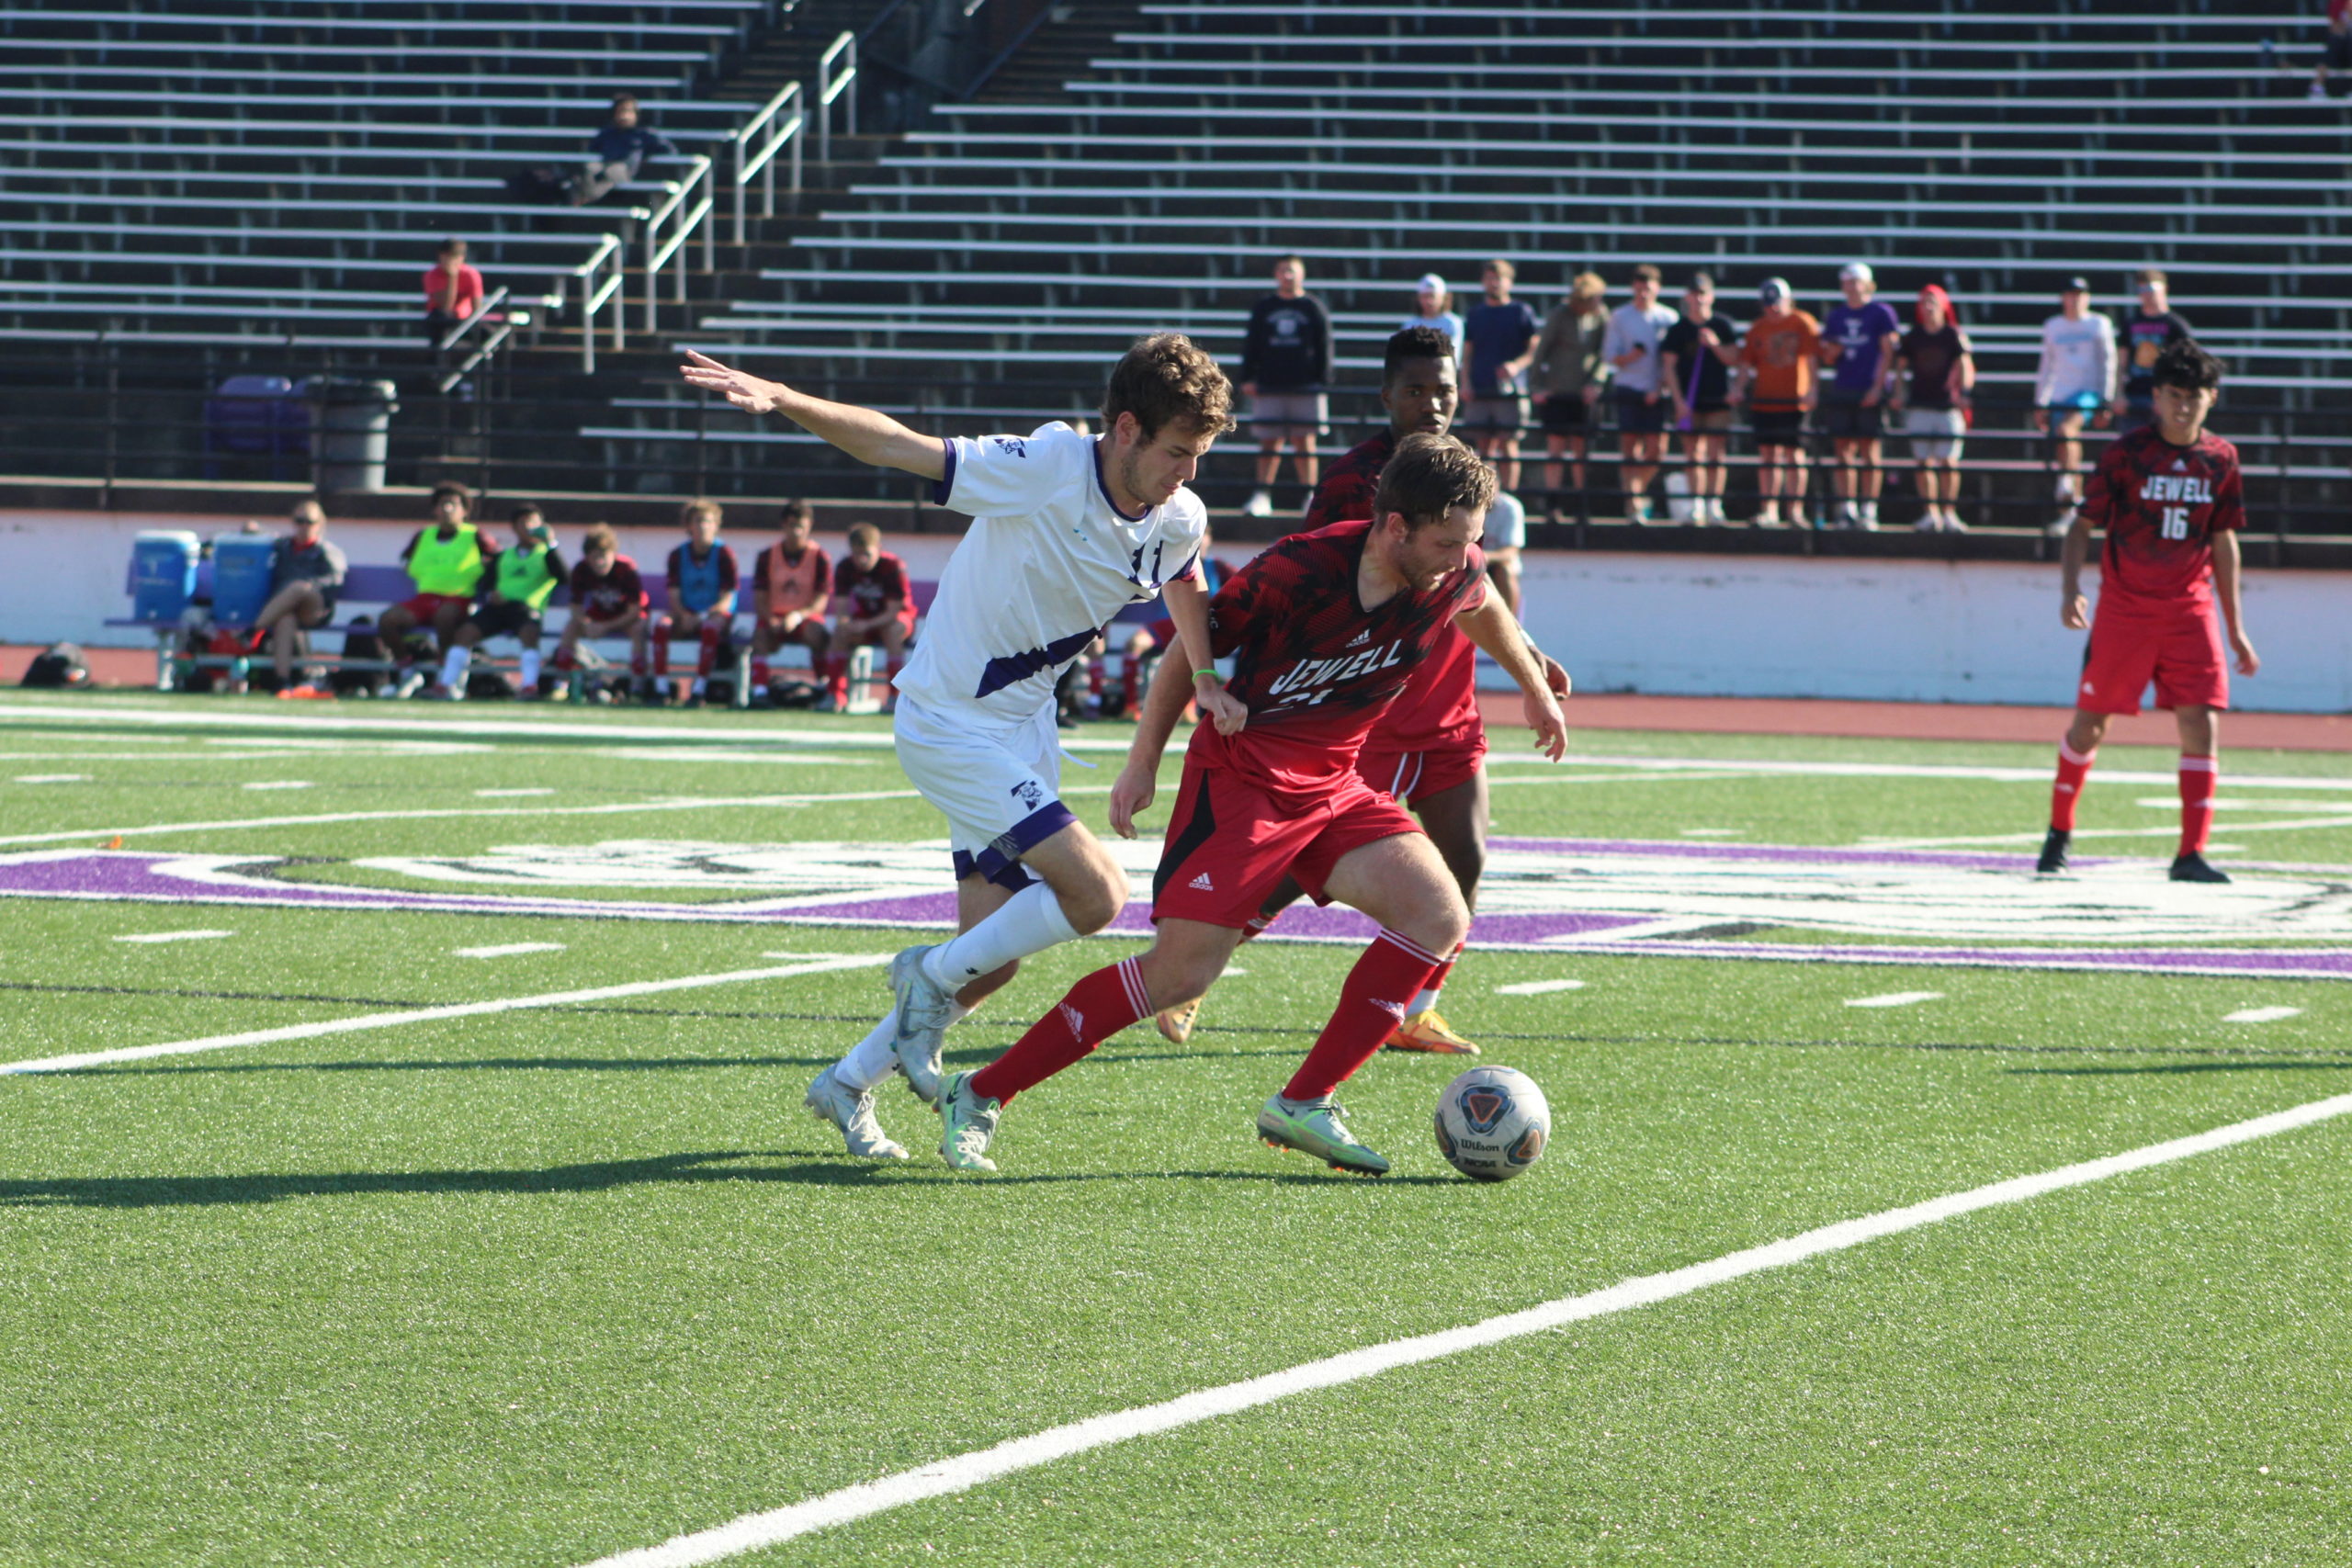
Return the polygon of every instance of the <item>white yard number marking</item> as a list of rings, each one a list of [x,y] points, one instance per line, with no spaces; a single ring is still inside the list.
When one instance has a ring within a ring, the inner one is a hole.
[[[2166,506],[2164,511],[2161,533],[2164,538],[2169,540],[2185,540],[2188,534],[2188,508],[2182,506]]]

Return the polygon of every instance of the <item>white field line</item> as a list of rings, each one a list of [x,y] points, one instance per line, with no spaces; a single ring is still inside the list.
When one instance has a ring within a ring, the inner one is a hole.
[[[198,929],[169,931],[119,934],[112,938],[114,942],[128,943],[153,944],[188,941],[213,940],[232,937],[234,933],[231,931],[212,929]]]
[[[1660,1302],[1996,1206],[2013,1203],[2293,1130],[2352,1112],[2352,1093],[2330,1098],[2209,1131],[1818,1228],[1783,1240],[1449,1330],[1386,1342],[1154,1404],[1088,1418],[712,1528],[598,1560],[588,1568],[692,1568],[971,1487],[1080,1453],[1262,1406],[1278,1401]]]
[[[1562,978],[1507,984],[1494,987],[1494,994],[1509,996],[1532,996],[1552,994],[1584,988],[1587,983],[1581,980]]]
[[[2301,1015],[2303,1009],[2282,1005],[2252,1008],[2237,1010],[2224,1016],[2222,1022],[2258,1023],[2275,1021]]]
[[[1945,994],[1928,991],[1908,991],[1849,999],[1842,1004],[1849,1008],[1878,1009],[1901,1008],[1942,998]]]
[[[551,795],[558,792],[552,787],[543,786],[503,788],[476,788],[472,793],[476,797],[490,798],[541,796]]]
[[[315,787],[312,781],[293,780],[248,781],[239,787],[248,791],[279,791],[300,790]]]
[[[66,1071],[127,1061],[385,1029],[418,1022],[494,1014],[875,966],[889,962],[889,954],[863,954],[826,959],[814,959],[784,965],[630,983],[570,991],[368,1014],[310,1023],[153,1044],[0,1063],[0,1075]]]
[[[451,951],[453,956],[475,959],[487,959],[565,951],[566,943],[526,942],[511,943],[462,948]]]
[[[1534,784],[1569,784],[1699,782],[1759,778],[1772,775],[1720,763],[1715,771],[1647,771],[1630,773],[1543,773],[1523,774],[1496,775],[1491,771],[1491,759],[1488,780],[1489,786]],[[1519,760],[1504,759],[1505,766]]]
[[[1941,838],[1871,838],[1856,846],[1874,850],[1909,850],[2041,843],[2045,836],[2044,829],[2025,832]],[[2233,835],[2258,832],[2311,830],[2352,827],[2352,815],[2335,815],[2274,821],[2251,822],[2233,819],[2226,829]],[[2176,824],[2136,829],[2076,829],[2073,839],[2176,838],[2179,830]]]
[[[2346,808],[2343,803],[2319,800],[2273,799],[2254,799],[2222,797],[2211,800],[2208,804],[2215,809],[2223,811],[2314,812],[2343,813]],[[2177,795],[2137,797],[2132,804],[2149,809],[2177,810],[2180,804]]]
[[[12,781],[17,784],[41,785],[82,782],[87,782],[91,775],[80,773],[49,773],[18,775]]]

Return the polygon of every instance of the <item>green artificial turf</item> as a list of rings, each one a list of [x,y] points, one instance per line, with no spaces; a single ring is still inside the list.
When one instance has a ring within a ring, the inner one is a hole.
[[[928,1156],[936,1121],[895,1085],[878,1105],[919,1158],[899,1168],[850,1163],[799,1095],[886,1003],[878,969],[863,967],[0,1078],[0,1563],[568,1565],[1051,1427],[1701,1261],[1826,1224],[2352,1090],[2352,994],[2336,983],[1474,951],[1447,996],[1450,1018],[1547,1090],[1555,1141],[1525,1179],[1489,1189],[1453,1177],[1427,1134],[1430,1106],[1460,1061],[1385,1054],[1347,1091],[1356,1127],[1398,1162],[1388,1181],[1350,1181],[1256,1143],[1249,1119],[1314,1037],[1352,950],[1266,941],[1245,949],[1184,1047],[1139,1026],[1006,1112],[995,1179],[955,1179]],[[2352,1556],[2344,1487],[2351,1128],[2334,1122],[1887,1239],[1656,1305],[1086,1455],[741,1559],[781,1563],[2314,1563]],[[291,878],[419,886],[348,861],[616,840],[927,842],[944,832],[877,745],[879,721],[336,705],[330,716],[418,725],[413,734],[225,730],[187,720],[284,711],[258,702],[79,698],[55,712],[179,715],[174,725],[0,718],[1,852],[80,847],[150,825],[424,810],[512,813],[182,829],[126,839],[158,852],[288,858]],[[895,950],[904,930],[24,900],[0,903],[0,1061]],[[1711,736],[1578,736],[1587,757],[1720,759],[1725,777],[1625,776],[1601,760],[1496,790],[1501,833],[1669,840],[1694,827],[1792,845],[2032,832],[2047,782],[1743,773],[1742,761],[2041,769],[2044,749]],[[977,1066],[1131,938],[1054,950],[949,1038],[951,1063]],[[2094,780],[2085,826],[2164,826],[2157,788]],[[2249,833],[2255,860],[2352,861],[2352,829]],[[2340,758],[2227,753],[2235,773],[2343,780]],[[746,893],[590,886],[528,890],[671,902]],[[2109,750],[2101,769],[2168,769],[2168,755]],[[194,928],[233,936],[149,945],[115,938]],[[1940,998],[1883,1011],[1844,1003],[1903,990]],[[561,950],[472,960],[454,950],[520,942]],[[1508,997],[1496,986],[1557,977],[1582,989]],[[2155,838],[2101,842],[2095,852],[2168,856]],[[452,711],[514,736],[435,731]],[[2279,1004],[2299,1015],[2256,1025],[2224,1015]]]

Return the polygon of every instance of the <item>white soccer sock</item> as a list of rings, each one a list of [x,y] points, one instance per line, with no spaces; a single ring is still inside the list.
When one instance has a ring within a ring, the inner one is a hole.
[[[933,948],[923,959],[925,973],[944,989],[953,992],[1008,964],[1076,938],[1080,933],[1069,923],[1051,888],[1042,883],[1033,883],[970,930]]]
[[[441,683],[454,690],[459,688],[470,660],[470,649],[463,645],[450,648],[444,660],[441,675]]]
[[[854,1091],[867,1091],[883,1083],[898,1069],[898,1060],[893,1045],[897,1025],[897,1012],[895,1008],[878,1022],[874,1031],[842,1058],[832,1070],[835,1079]],[[968,1016],[971,1010],[959,1002],[951,1005],[950,1026]]]
[[[539,650],[533,649],[525,649],[520,654],[520,674],[522,684],[526,688],[536,688],[541,674],[542,661]]]
[[[1428,1011],[1436,1006],[1442,993],[1440,988],[1423,988],[1418,994],[1408,1010],[1409,1014],[1418,1014]]]

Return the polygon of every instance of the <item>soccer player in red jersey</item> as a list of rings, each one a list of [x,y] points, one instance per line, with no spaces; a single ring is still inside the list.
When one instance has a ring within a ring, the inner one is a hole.
[[[570,697],[576,702],[582,695],[578,660],[580,640],[625,636],[630,643],[630,671],[636,682],[647,682],[647,594],[633,559],[618,552],[616,535],[608,525],[598,523],[583,535],[582,559],[574,564],[568,586],[572,605],[552,664],[566,675]]]
[[[1365,742],[1356,762],[1357,772],[1376,792],[1408,802],[1472,908],[1485,862],[1490,803],[1482,762],[1488,746],[1476,697],[1476,649],[1459,631],[1448,626]],[[1391,423],[1339,458],[1326,473],[1306,513],[1306,530],[1372,517],[1379,476],[1403,439],[1414,434],[1445,434],[1456,405],[1458,379],[1451,340],[1432,328],[1416,327],[1395,333],[1386,344],[1381,396]],[[1442,1054],[1478,1055],[1478,1047],[1453,1030],[1436,1008],[1459,948],[1443,955],[1385,1043],[1392,1048]],[[1159,1015],[1162,1034],[1179,1044],[1190,1037],[1201,1004],[1195,999]],[[1288,880],[1271,897],[1249,934],[1262,930],[1303,893]],[[1545,674],[1555,694],[1566,696],[1568,678],[1556,663],[1545,660]]]
[[[917,622],[911,574],[901,558],[880,548],[881,532],[871,523],[858,523],[848,531],[849,553],[834,567],[832,600],[836,615],[824,671],[829,693],[819,707],[825,712],[846,712],[850,689],[849,674],[854,652],[861,646],[879,646],[885,652],[888,678],[894,681],[905,663]],[[885,712],[895,708],[895,691],[885,697]]]
[[[2218,396],[2222,363],[2190,340],[2166,345],[2154,363],[2154,422],[2117,438],[2105,452],[2064,541],[2061,618],[2067,628],[2090,630],[2074,720],[2060,749],[2050,829],[2037,867],[2042,874],[2064,869],[2080,791],[2112,714],[2137,714],[2142,692],[2154,679],[2157,705],[2175,711],[2181,744],[2182,832],[2169,877],[2182,882],[2225,883],[2231,879],[2203,860],[2217,780],[2217,715],[2228,706],[2230,655],[2241,674],[2256,675],[2260,661],[2242,626],[2238,532],[2245,525],[2242,479],[2234,446],[2203,428]],[[2097,618],[2089,618],[2079,581],[2094,525],[2106,529]]]
[[[1089,975],[993,1064],[956,1077],[942,1093],[943,1158],[956,1169],[994,1169],[985,1154],[1004,1102],[1086,1056],[1102,1041],[1156,1010],[1201,996],[1220,973],[1268,897],[1287,876],[1319,902],[1344,901],[1383,927],[1344,981],[1337,1009],[1304,1063],[1258,1114],[1260,1135],[1346,1170],[1378,1176],[1389,1163],[1347,1131],[1333,1092],[1385,1043],[1409,999],[1467,930],[1468,910],[1444,863],[1403,806],[1370,787],[1354,770],[1355,754],[1443,631],[1456,625],[1517,679],[1540,744],[1555,760],[1565,750],[1564,721],[1539,660],[1487,582],[1477,542],[1494,490],[1493,473],[1456,439],[1416,434],[1403,442],[1383,475],[1372,521],[1347,522],[1282,540],[1234,575],[1211,604],[1209,652],[1235,656],[1228,693],[1247,708],[1247,723],[1227,735],[1206,724],[1194,729],[1154,886],[1156,937],[1149,952]],[[1135,814],[1151,803],[1159,760],[1191,682],[1167,669],[1156,680],[1110,806],[1113,828],[1132,837]],[[1186,647],[1194,681],[1209,660]]]

